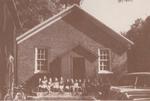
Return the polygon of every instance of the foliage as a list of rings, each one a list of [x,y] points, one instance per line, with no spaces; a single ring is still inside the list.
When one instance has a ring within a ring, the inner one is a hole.
[[[16,4],[17,10],[17,12],[20,18],[20,20],[22,24],[23,29],[21,29],[21,33],[23,30],[23,32],[27,31],[27,30],[32,28],[36,25],[47,19],[52,16],[56,14],[67,7],[74,4],[78,4],[79,5],[82,0],[14,0]],[[128,2],[133,0],[118,0],[118,2]]]
[[[136,20],[134,24],[132,25],[130,30],[127,32],[126,37],[133,41],[135,44],[138,44],[142,42],[146,42],[145,41],[150,39],[149,35],[150,36],[149,32],[150,34],[150,27],[149,29],[150,25],[150,16],[148,16],[145,21],[141,19],[140,18]]]
[[[126,37],[133,41],[134,42],[136,42],[140,36],[141,34],[142,36],[142,29],[144,22],[141,18],[140,18],[136,20],[132,26],[131,24],[131,29],[127,32]]]
[[[23,29],[21,30],[25,31],[33,27],[43,21],[56,14],[67,7],[75,3],[78,4],[80,3],[80,0],[15,0],[17,11],[18,14],[20,18],[22,25]]]
[[[132,0],[118,0],[118,2],[130,2],[134,0]]]
[[[150,57],[150,44],[149,46],[150,40],[150,15],[149,18],[148,16],[144,22],[142,19],[137,19],[133,25],[132,25],[130,30],[128,31],[126,36],[131,40],[134,41],[135,44],[134,45],[129,52],[129,67],[130,71],[150,71],[150,61],[149,63]]]

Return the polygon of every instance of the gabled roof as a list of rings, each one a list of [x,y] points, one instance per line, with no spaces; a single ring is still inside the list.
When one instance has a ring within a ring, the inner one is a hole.
[[[72,8],[77,7],[77,5],[72,5],[74,6],[69,7],[61,12],[57,14],[56,15],[51,17],[45,21],[38,25],[34,27],[28,31],[21,35],[16,38],[17,44],[18,44],[26,40],[32,36],[36,34],[40,31],[46,28],[54,23],[62,18],[66,15],[71,12]]]
[[[92,21],[97,27],[97,28],[101,29],[105,32],[107,33],[113,38],[123,45],[127,48],[128,48],[132,45],[134,44],[134,43],[125,37],[120,34],[117,33],[108,27],[98,20],[88,13],[82,9],[77,5],[76,4],[74,5],[70,7],[69,7],[63,11],[52,17],[38,25],[25,33],[21,35],[16,38],[17,42],[17,44],[19,44],[26,40],[32,36],[36,34],[40,31],[55,23],[57,21],[61,19],[65,19],[64,17],[75,11],[77,11],[84,15],[88,16],[88,18],[92,20]],[[70,18],[71,20],[71,17]],[[80,17],[79,18],[80,20]]]

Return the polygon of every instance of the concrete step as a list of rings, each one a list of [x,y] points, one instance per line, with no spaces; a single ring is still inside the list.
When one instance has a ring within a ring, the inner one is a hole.
[[[84,101],[82,100],[87,101],[92,101],[96,100],[95,97],[89,96],[39,96],[41,97],[37,96],[31,96],[27,98],[30,100],[47,100],[54,101],[52,100],[59,101],[63,101],[61,100],[67,101],[65,100],[70,101],[80,100],[81,101],[81,100]]]

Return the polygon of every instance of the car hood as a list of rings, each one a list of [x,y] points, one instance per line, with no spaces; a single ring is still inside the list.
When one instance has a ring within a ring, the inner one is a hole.
[[[113,86],[112,85],[111,90],[118,92],[126,93],[129,92],[150,92],[150,87],[148,88],[136,88],[133,86]]]
[[[112,86],[111,89],[111,91],[118,93],[118,94],[121,93],[125,94],[129,99],[142,98],[150,98],[150,88],[136,88],[132,86]]]

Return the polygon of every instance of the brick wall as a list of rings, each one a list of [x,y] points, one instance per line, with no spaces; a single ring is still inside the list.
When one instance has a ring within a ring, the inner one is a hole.
[[[49,49],[48,52],[49,53],[48,58],[49,59],[48,61],[49,63],[54,60],[57,56],[63,56],[64,54],[68,54],[73,48],[80,44],[90,51],[95,54],[97,54],[97,48],[100,47],[98,48],[104,47],[104,46],[96,42],[87,36],[82,32],[81,32],[73,27],[69,24],[62,20],[60,20],[58,21],[52,25],[41,31],[37,34],[33,36],[21,43],[16,47],[18,48],[17,55],[17,62],[18,72],[18,76],[19,84],[21,81],[25,81],[31,77],[34,73],[34,68],[35,60],[34,62],[35,56],[35,47],[42,46],[44,46],[48,48]],[[112,52],[112,58],[111,56],[112,64],[111,62],[112,70],[117,70],[112,68],[118,67],[116,68],[126,68],[125,66],[121,67],[120,66],[125,63],[127,58],[126,55],[127,54],[119,55],[117,54]],[[93,67],[96,68],[97,68],[97,60],[93,63]],[[89,68],[88,67],[88,72],[90,72]],[[87,65],[92,65],[88,63],[87,63]],[[66,61],[65,59],[61,61]],[[88,73],[91,74],[92,76],[92,73]],[[121,58],[122,60],[119,59]]]

